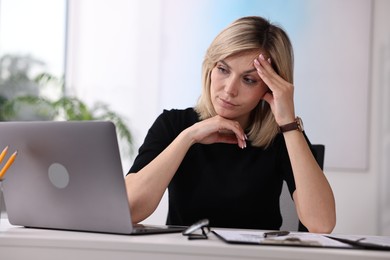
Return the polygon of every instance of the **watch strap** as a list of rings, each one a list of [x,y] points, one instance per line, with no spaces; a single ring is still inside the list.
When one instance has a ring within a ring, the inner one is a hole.
[[[299,117],[296,117],[296,118],[293,122],[280,126],[279,127],[280,132],[283,133],[294,130],[298,130],[302,132],[303,131],[301,125],[300,126],[300,121],[301,121]]]

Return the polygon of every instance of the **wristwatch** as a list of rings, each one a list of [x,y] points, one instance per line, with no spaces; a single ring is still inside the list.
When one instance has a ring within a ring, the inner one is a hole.
[[[303,132],[304,130],[303,122],[301,118],[300,117],[296,117],[294,121],[294,122],[283,125],[279,127],[281,133],[284,133],[289,131],[296,130]]]

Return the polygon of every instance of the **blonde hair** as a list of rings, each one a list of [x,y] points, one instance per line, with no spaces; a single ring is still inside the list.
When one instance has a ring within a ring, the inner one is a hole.
[[[272,24],[264,18],[255,16],[241,18],[237,20],[218,34],[209,47],[204,58],[202,70],[202,93],[195,108],[201,120],[206,119],[217,115],[213,107],[210,94],[210,88],[211,82],[210,78],[212,69],[215,67],[217,62],[233,55],[248,51],[260,51],[267,57],[271,58],[273,68],[282,78],[293,84],[293,51],[291,43],[288,36],[281,27]],[[249,127],[245,129],[250,140],[253,146],[262,147],[266,148],[270,145],[277,134],[279,130],[278,126],[275,120],[269,104],[262,99],[251,114]]]

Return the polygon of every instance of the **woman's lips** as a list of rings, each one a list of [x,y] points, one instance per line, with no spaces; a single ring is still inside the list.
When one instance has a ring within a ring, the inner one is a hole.
[[[237,106],[237,105],[229,101],[219,97],[220,102],[222,107],[227,108],[232,108]]]

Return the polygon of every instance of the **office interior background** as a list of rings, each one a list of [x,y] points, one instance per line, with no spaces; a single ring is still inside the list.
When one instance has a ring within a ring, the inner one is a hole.
[[[337,209],[337,223],[334,233],[390,235],[390,116],[390,34],[389,23],[390,1],[382,0],[198,0],[183,1],[172,0],[0,0],[0,95],[17,95],[9,81],[12,72],[21,71],[30,79],[43,72],[58,78],[64,78],[64,84],[40,87],[37,94],[53,100],[63,95],[78,97],[90,106],[102,102],[124,118],[133,135],[135,153],[156,117],[165,109],[193,107],[200,93],[201,83],[201,65],[205,51],[217,33],[238,17],[249,15],[260,15],[285,28],[291,38],[295,52],[295,91],[296,113],[304,119],[306,132],[312,143],[322,143],[326,146],[324,171],[334,190]],[[167,198],[165,195],[157,210],[145,223],[164,224],[167,208]],[[125,151],[122,155],[123,170],[125,175],[130,167],[134,156]]]

